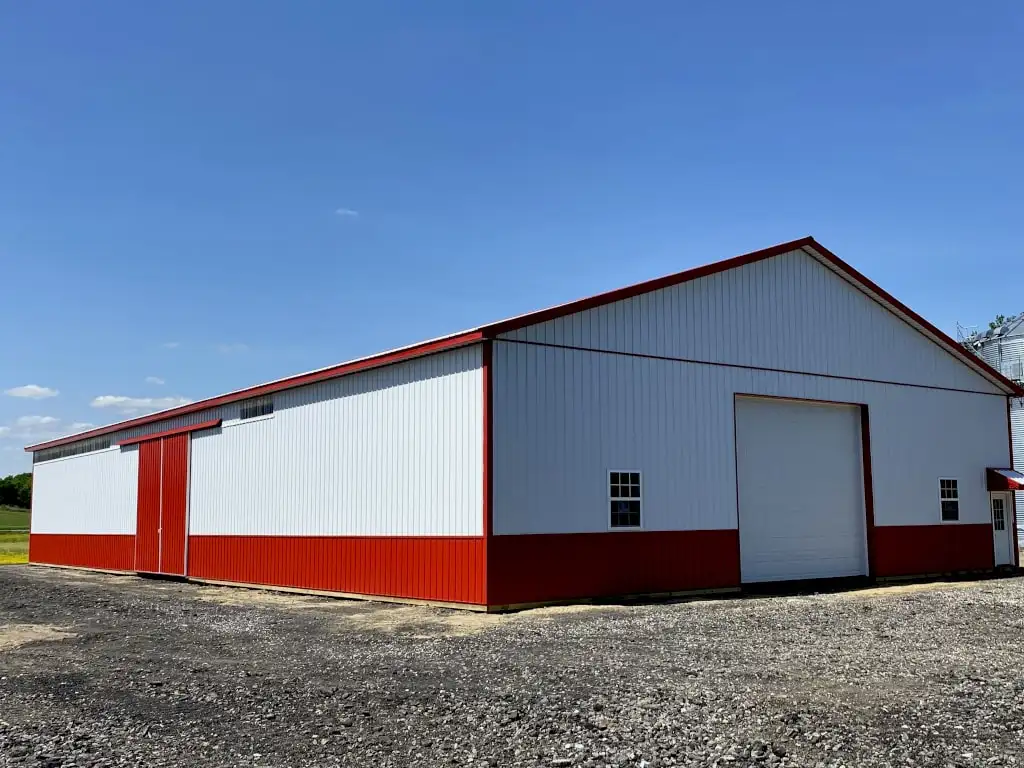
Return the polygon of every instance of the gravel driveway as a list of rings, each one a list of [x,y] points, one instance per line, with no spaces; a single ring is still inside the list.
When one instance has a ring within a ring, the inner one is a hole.
[[[573,765],[1024,766],[1024,580],[1017,578],[796,597],[720,600],[641,606],[548,609],[498,616],[191,585],[22,566],[0,567],[0,765],[57,766],[568,766]]]

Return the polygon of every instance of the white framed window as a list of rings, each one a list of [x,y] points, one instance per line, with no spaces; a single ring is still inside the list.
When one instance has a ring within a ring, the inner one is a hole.
[[[996,496],[992,498],[993,526],[994,530],[1003,532],[1006,528],[1006,519],[1004,498]]]
[[[950,478],[940,478],[939,481],[941,520],[944,522],[959,521],[959,501],[958,480]]]
[[[609,501],[610,515],[609,524],[611,528],[641,528],[642,497],[641,472],[632,470],[610,470],[609,475]]]
[[[253,398],[241,402],[239,419],[244,420],[270,415],[274,413],[273,398],[269,395]]]

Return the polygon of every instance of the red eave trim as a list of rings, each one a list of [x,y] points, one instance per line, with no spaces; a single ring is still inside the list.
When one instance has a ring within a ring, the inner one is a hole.
[[[169,419],[197,412],[253,397],[293,388],[407,360],[481,341],[484,336],[481,331],[476,330],[417,345],[308,373],[257,386],[142,417],[102,427],[75,435],[25,447],[26,452],[38,451]]]
[[[125,439],[118,441],[118,446],[126,446],[168,437],[202,430],[215,428],[221,425],[222,421],[220,418],[175,428]]]

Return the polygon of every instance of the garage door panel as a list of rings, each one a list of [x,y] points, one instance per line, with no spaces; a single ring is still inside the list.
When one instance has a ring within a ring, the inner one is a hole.
[[[860,415],[858,407],[747,398],[736,398],[737,467],[742,578],[744,582],[754,582],[839,577],[867,574],[866,547],[861,466]]]

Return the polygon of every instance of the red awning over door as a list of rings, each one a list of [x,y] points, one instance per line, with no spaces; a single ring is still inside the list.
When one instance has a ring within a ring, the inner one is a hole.
[[[987,468],[987,483],[988,491],[1011,491],[1024,490],[1024,474],[1013,469],[991,468]]]

